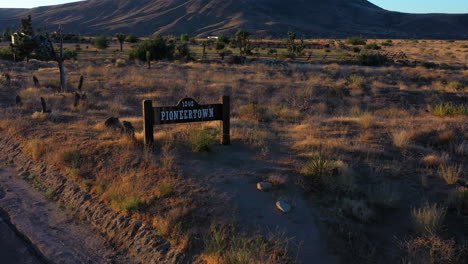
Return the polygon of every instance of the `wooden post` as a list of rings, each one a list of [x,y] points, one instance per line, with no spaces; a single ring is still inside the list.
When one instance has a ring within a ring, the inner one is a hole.
[[[222,102],[222,142],[220,142],[224,145],[230,145],[230,97],[228,96],[222,96],[221,100]]]
[[[142,104],[143,106],[144,136],[144,141],[145,145],[152,145],[154,142],[153,132],[154,118],[154,112],[151,100],[144,100]]]

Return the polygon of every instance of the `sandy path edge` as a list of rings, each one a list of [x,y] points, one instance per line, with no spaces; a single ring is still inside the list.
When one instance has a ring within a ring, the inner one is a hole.
[[[108,259],[113,263],[156,263],[160,264],[187,263],[190,257],[171,246],[171,244],[157,234],[150,224],[123,215],[115,211],[106,203],[84,191],[75,183],[63,175],[59,169],[41,160],[34,161],[26,154],[22,150],[19,139],[9,135],[4,131],[0,131],[0,168],[5,168],[5,163],[10,167],[14,167],[17,172],[12,175],[4,174],[7,180],[11,177],[17,184],[25,184],[25,189],[31,190],[33,185],[40,183],[42,191],[37,193],[44,198],[46,190],[53,189],[53,199],[62,204],[67,208],[71,208],[71,212],[79,221],[88,225],[91,232],[103,237],[107,247],[121,253],[123,257],[106,255],[98,261],[92,261],[92,263],[106,263]],[[28,218],[20,216],[25,209],[17,210],[17,216],[12,216],[12,221],[19,219],[30,223],[25,224],[25,230],[28,225],[38,221],[47,222],[47,209],[42,209],[43,215]],[[34,204],[25,200],[19,204],[25,205],[26,210],[38,210],[42,207],[47,207],[41,202]],[[69,228],[72,221],[58,217],[53,219],[57,222],[69,222],[66,225],[56,230],[55,234],[60,235]],[[46,257],[50,254],[63,255],[72,254],[72,251],[56,252],[43,252]],[[74,262],[68,260],[60,263],[88,263],[81,260]],[[42,238],[32,239],[33,243],[43,243]],[[27,182],[18,177],[18,173],[29,182]],[[22,195],[21,191],[15,198],[20,199]],[[9,203],[0,206],[7,206]],[[62,242],[58,241],[57,246]],[[98,251],[98,256],[102,253]]]
[[[123,262],[124,260],[120,257],[110,248],[106,244],[103,238],[92,232],[84,225],[75,223],[68,213],[56,207],[54,203],[46,199],[43,194],[31,188],[27,182],[23,181],[17,177],[15,171],[10,169],[0,168],[0,188],[2,192],[0,196],[0,207],[7,217],[18,233],[33,249],[38,251],[38,258],[44,263],[100,263]]]

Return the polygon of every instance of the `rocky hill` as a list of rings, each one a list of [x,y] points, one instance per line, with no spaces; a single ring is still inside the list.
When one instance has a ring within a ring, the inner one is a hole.
[[[158,32],[165,34],[176,34],[186,33],[199,36],[231,34],[241,28],[254,32],[261,36],[284,37],[287,31],[294,31],[306,37],[344,37],[360,35],[367,37],[392,38],[435,38],[468,39],[468,14],[410,14],[387,11],[364,0],[199,0],[89,0],[75,3],[29,9],[0,9],[0,30],[10,26],[18,27],[20,17],[31,14],[37,28],[54,28],[59,24],[64,24],[66,31],[88,35],[100,34],[129,33],[145,36]]]

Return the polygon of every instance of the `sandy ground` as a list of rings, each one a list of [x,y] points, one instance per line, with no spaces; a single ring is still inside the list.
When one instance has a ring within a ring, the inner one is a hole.
[[[311,263],[317,264],[334,263],[336,259],[328,254],[325,241],[321,236],[318,224],[318,210],[311,206],[312,202],[291,182],[294,176],[293,169],[290,165],[284,165],[277,162],[279,157],[288,155],[276,150],[272,150],[269,156],[274,156],[274,159],[259,157],[251,150],[237,142],[233,142],[232,146],[214,146],[212,151],[207,153],[186,154],[182,167],[185,176],[193,178],[216,190],[234,204],[237,220],[242,226],[254,232],[259,232],[265,236],[274,235],[280,235],[283,239],[288,240],[297,262],[306,264]],[[261,192],[256,189],[256,182],[266,179],[271,174],[278,174],[287,178],[288,182],[280,189],[267,192]],[[281,212],[275,207],[276,200],[287,200],[294,207],[287,215]]]
[[[21,234],[27,238],[47,260],[53,263],[127,263],[120,257],[107,245],[101,236],[93,232],[83,223],[77,223],[71,215],[65,210],[59,209],[56,204],[48,200],[45,195],[33,189],[29,184],[18,177],[16,172],[3,166],[0,170],[0,208],[7,213],[11,222]],[[8,243],[10,247],[17,243],[18,247],[14,246],[15,252],[9,251],[7,247],[0,254],[3,264],[3,256],[15,260],[9,263],[38,263],[34,256],[28,257],[29,251],[22,242],[16,239]],[[0,233],[3,241],[15,235],[0,226],[0,230],[5,231]]]

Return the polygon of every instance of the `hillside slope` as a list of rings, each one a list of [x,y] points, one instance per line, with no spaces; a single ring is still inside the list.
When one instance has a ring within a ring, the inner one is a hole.
[[[116,0],[89,0],[68,4],[30,9],[0,9],[0,30],[9,26],[17,26],[20,18],[31,14],[37,27],[55,28],[57,24],[64,24],[67,31],[88,35],[103,33],[110,34],[118,32],[130,33],[145,36],[158,32],[165,34],[176,34],[187,33],[200,36],[226,34],[231,34],[242,27],[261,36],[284,37],[287,31],[294,31],[309,37],[344,37],[356,35],[371,37],[396,38],[447,38],[468,39],[468,14],[409,14],[386,11],[364,0],[290,0],[286,2],[282,0]]]

